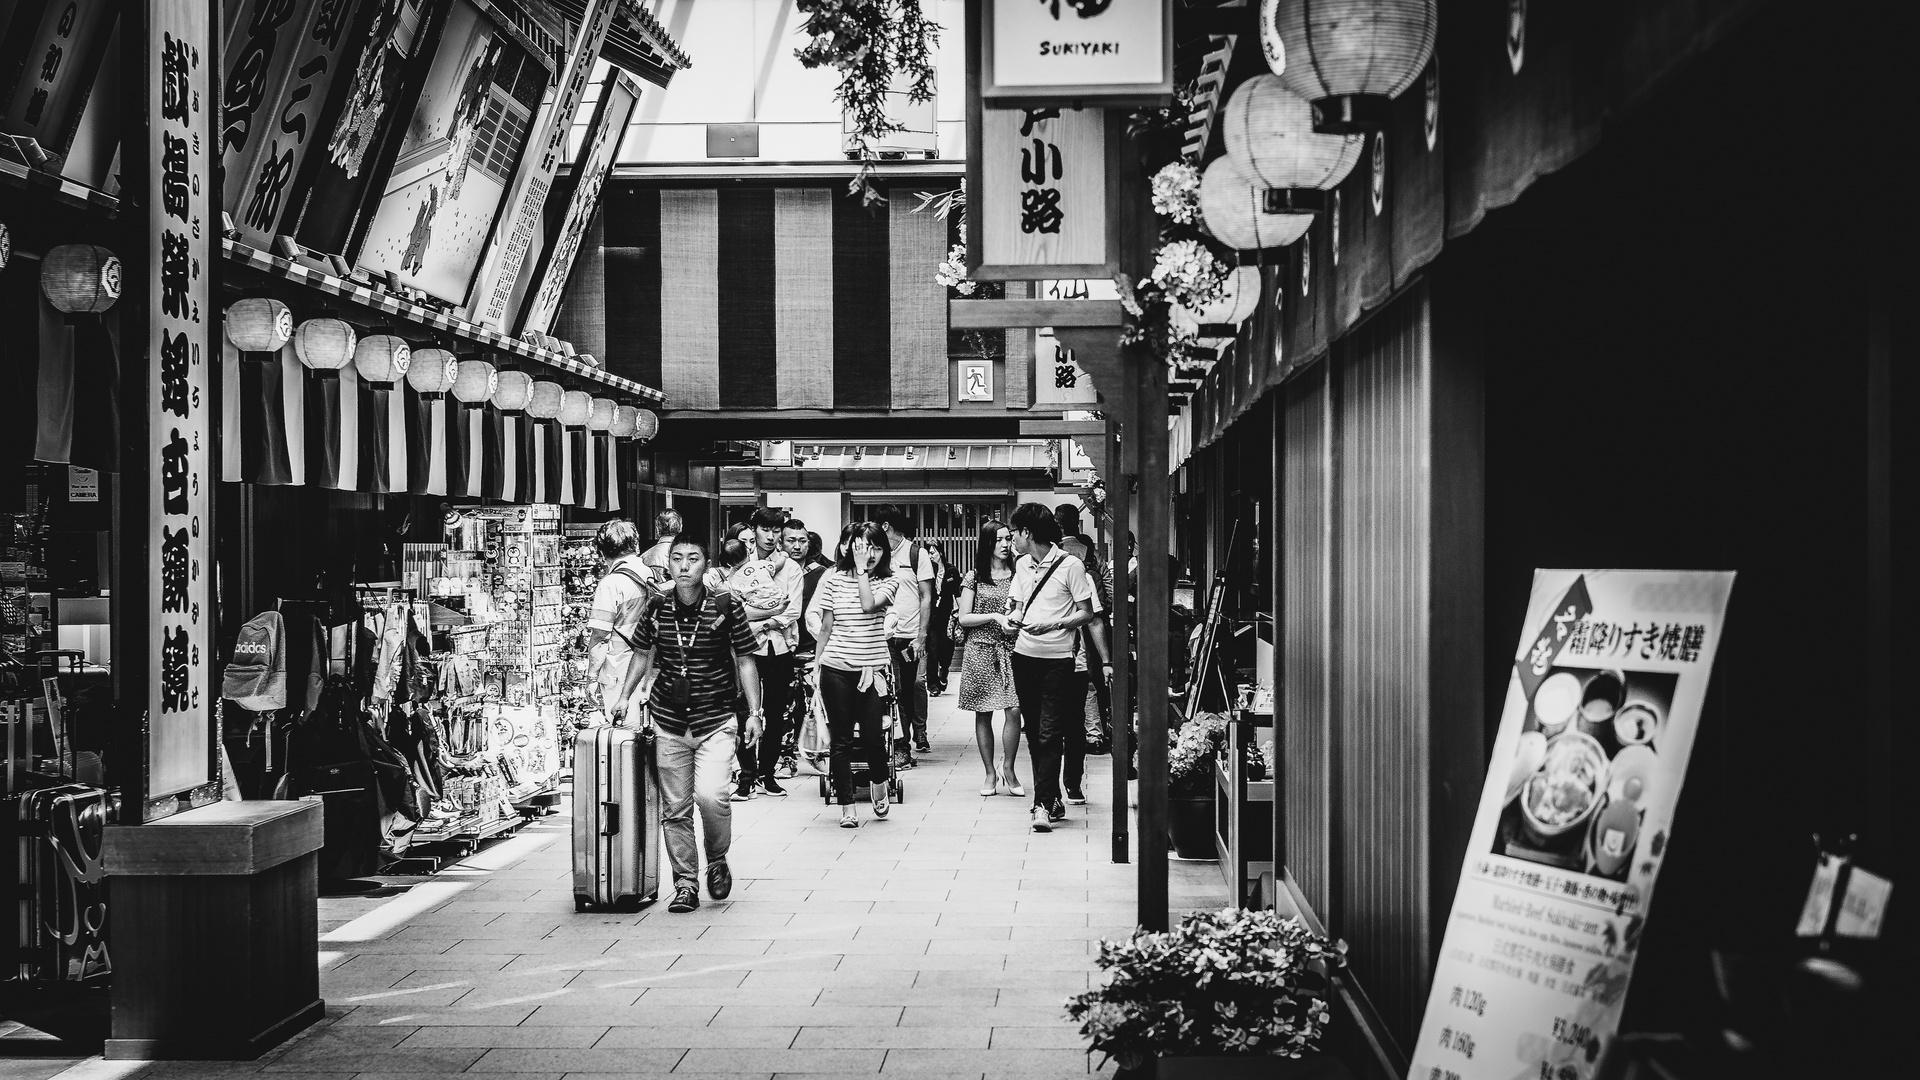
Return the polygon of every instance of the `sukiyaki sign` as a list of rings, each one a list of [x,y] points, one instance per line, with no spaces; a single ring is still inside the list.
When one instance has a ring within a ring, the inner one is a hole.
[[[969,6],[979,11],[982,62],[979,92],[989,105],[1164,105],[1171,101],[1173,68],[1171,0],[974,0]]]
[[[1537,571],[1493,754],[1408,1077],[1413,1078],[1588,1080],[1617,1029],[1654,887],[1664,856],[1734,578],[1729,572],[1549,571]]]

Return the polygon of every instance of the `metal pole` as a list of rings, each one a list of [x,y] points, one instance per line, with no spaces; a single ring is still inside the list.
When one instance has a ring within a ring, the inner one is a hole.
[[[1131,705],[1133,611],[1128,598],[1127,568],[1131,478],[1122,467],[1122,417],[1129,406],[1123,401],[1108,401],[1106,407],[1106,450],[1109,516],[1113,526],[1109,531],[1109,565],[1113,571],[1111,632],[1109,645],[1114,665],[1109,697],[1113,722],[1112,759],[1112,861],[1118,865],[1130,861],[1129,765],[1131,760],[1133,712]],[[1122,399],[1134,396],[1123,391]]]

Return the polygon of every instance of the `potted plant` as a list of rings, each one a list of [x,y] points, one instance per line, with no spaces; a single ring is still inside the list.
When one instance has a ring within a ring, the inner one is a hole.
[[[1284,918],[1272,911],[1228,908],[1215,912],[1190,912],[1170,932],[1136,932],[1127,940],[1102,942],[1098,964],[1109,976],[1104,986],[1068,999],[1067,1009],[1091,1047],[1118,1063],[1124,1076],[1221,1080],[1347,1076],[1337,1061],[1318,1054],[1330,1014],[1326,998],[1330,970],[1343,965],[1345,949],[1312,932],[1298,918]]]
[[[1215,756],[1228,730],[1227,717],[1217,713],[1198,713],[1170,734],[1168,757],[1169,784],[1168,811],[1169,843],[1180,858],[1210,859],[1218,857],[1214,837],[1216,785],[1214,775]]]

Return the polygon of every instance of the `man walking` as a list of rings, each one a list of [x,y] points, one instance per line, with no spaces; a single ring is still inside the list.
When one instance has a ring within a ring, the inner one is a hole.
[[[783,537],[788,525],[788,515],[780,510],[761,506],[749,519],[753,549],[748,564],[765,563],[768,575],[787,600],[782,610],[751,624],[760,641],[753,658],[759,674],[766,714],[765,729],[757,747],[744,743],[740,748],[740,774],[733,801],[743,801],[757,789],[763,794],[784,797],[787,793],[776,780],[775,772],[786,730],[796,666],[797,625],[803,612],[805,575],[800,562],[783,549]],[[800,533],[804,555],[805,530]]]
[[[1031,829],[1044,834],[1067,815],[1061,789],[1064,738],[1081,736],[1085,688],[1075,675],[1074,644],[1077,631],[1095,618],[1098,598],[1083,563],[1058,546],[1062,536],[1054,515],[1042,504],[1026,503],[1015,509],[1010,522],[1015,549],[1020,553],[1009,595],[1008,625],[1019,630],[1011,662],[1016,695],[1021,709],[1035,776]]]
[[[697,804],[703,826],[709,896],[718,901],[729,896],[733,879],[726,861],[731,842],[731,804],[728,798],[729,775],[736,752],[734,701],[742,693],[749,705],[743,735],[749,747],[759,740],[764,723],[761,685],[753,654],[758,642],[736,597],[704,587],[709,554],[703,542],[680,535],[672,542],[668,561],[674,587],[650,604],[635,627],[632,659],[623,690],[610,713],[614,723],[622,722],[634,692],[657,670],[648,699],[650,722],[657,730],[656,752],[664,807],[662,826],[676,890],[668,911],[683,914],[699,907],[699,850],[692,826]]]
[[[670,551],[674,540],[685,529],[681,515],[675,509],[667,508],[659,511],[654,519],[656,541],[640,555],[640,559],[650,570],[652,580],[659,591],[664,592],[672,587],[669,560]]]
[[[595,590],[588,617],[586,639],[589,649],[589,676],[595,680],[603,710],[611,715],[616,699],[623,702],[628,668],[631,660],[633,632],[649,599],[656,595],[650,587],[653,576],[638,554],[638,531],[630,521],[614,520],[599,526],[594,542],[605,571]]]
[[[890,635],[889,643],[894,679],[894,690],[903,724],[911,728],[912,747],[923,754],[931,749],[928,739],[928,695],[924,679],[928,615],[932,611],[935,570],[913,542],[914,528],[908,515],[898,505],[888,504],[876,508],[875,520],[882,528],[891,547],[890,566],[903,583],[889,612]],[[902,757],[909,733],[903,729],[899,738]]]

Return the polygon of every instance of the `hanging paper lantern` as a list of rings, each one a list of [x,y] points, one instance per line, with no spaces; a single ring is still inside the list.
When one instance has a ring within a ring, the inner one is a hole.
[[[559,417],[562,424],[568,427],[582,427],[586,425],[592,413],[592,397],[583,391],[566,391],[563,396]]]
[[[634,406],[620,405],[615,408],[613,419],[607,430],[610,435],[620,438],[629,438],[634,435],[637,427],[637,415],[640,411]]]
[[[526,408],[528,414],[537,419],[554,419],[560,416],[565,392],[559,383],[548,381],[534,381],[531,387],[531,396]]]
[[[0,270],[4,270],[10,260],[11,254],[11,238],[9,229],[4,222],[0,222]]]
[[[1221,298],[1195,309],[1177,305],[1173,314],[1176,319],[1195,327],[1237,326],[1253,315],[1257,309],[1261,288],[1261,276],[1258,266],[1241,266],[1233,269],[1225,281]]]
[[[41,266],[41,287],[49,302],[57,309],[66,314],[100,314],[110,309],[122,294],[123,270],[120,260],[107,248],[89,244],[68,244],[54,247],[46,254]]]
[[[354,348],[353,359],[356,370],[364,380],[376,387],[390,387],[407,373],[410,365],[411,347],[405,340],[393,334],[375,333],[360,339]]]
[[[1261,0],[1261,41],[1269,67],[1289,88],[1312,102],[1317,132],[1345,134],[1385,128],[1389,102],[1414,83],[1432,55],[1437,27],[1437,0]]]
[[[611,398],[593,397],[590,401],[590,411],[585,425],[592,431],[606,431],[610,429],[614,418],[616,404]]]
[[[293,315],[284,303],[271,298],[242,298],[227,307],[223,322],[227,338],[242,352],[276,353],[291,339],[294,329]]]
[[[1285,246],[1303,236],[1312,222],[1314,204],[1306,200],[1307,189],[1273,189],[1246,175],[1232,157],[1222,156],[1210,164],[1203,173],[1200,198],[1203,221],[1208,232],[1228,246],[1241,250],[1255,250]]]
[[[352,326],[341,319],[323,316],[303,321],[294,332],[293,339],[296,354],[303,364],[316,372],[333,373],[343,368],[354,359],[357,345],[357,336]]]
[[[498,372],[496,389],[491,401],[495,407],[506,412],[518,412],[528,408],[532,396],[534,383],[530,375],[524,372],[511,370]]]
[[[637,409],[636,426],[633,438],[637,441],[643,443],[650,441],[657,435],[659,427],[659,417],[653,412],[646,409]]]
[[[1286,87],[1278,76],[1263,74],[1250,79],[1235,91],[1224,110],[1223,131],[1226,151],[1247,175],[1271,188],[1331,189],[1341,182],[1358,162],[1365,145],[1365,135],[1318,134],[1313,129],[1313,109],[1306,99]]]
[[[416,392],[430,400],[445,394],[450,391],[458,374],[458,362],[454,354],[445,349],[435,347],[417,350],[412,353],[406,372],[406,381]]]
[[[484,404],[491,399],[497,387],[497,377],[493,364],[480,360],[460,360],[457,366],[457,372],[452,388],[452,394],[457,400],[470,405]]]

